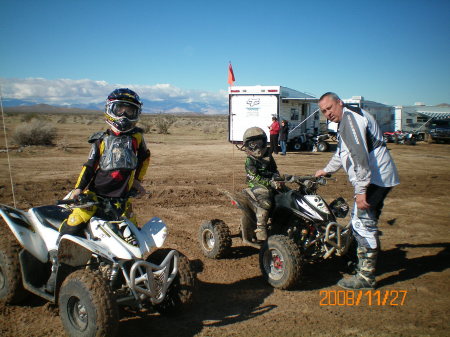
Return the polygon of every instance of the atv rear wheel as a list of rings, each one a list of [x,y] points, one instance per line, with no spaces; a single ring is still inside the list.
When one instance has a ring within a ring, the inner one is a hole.
[[[18,303],[28,296],[28,292],[23,288],[22,276],[20,266],[19,254],[21,247],[14,237],[10,230],[6,226],[5,222],[0,220],[0,302],[11,304]]]
[[[84,337],[93,336],[115,336],[117,332],[119,319],[118,308],[107,281],[98,273],[88,270],[78,270],[69,275],[65,280],[60,288],[58,304],[61,319],[66,332],[70,336]]]
[[[328,151],[329,147],[329,143],[322,141],[317,144],[317,151],[320,152],[324,152]]]
[[[263,275],[267,282],[275,288],[284,289],[290,289],[299,283],[302,275],[302,260],[300,250],[293,240],[286,236],[282,235],[274,235],[269,237],[261,249],[259,256],[260,268]]]
[[[192,271],[189,259],[183,254],[179,253],[178,268],[178,273],[174,280],[167,290],[165,298],[161,303],[154,306],[155,309],[160,313],[164,315],[173,315],[182,312],[184,308],[190,305],[193,301],[194,291],[196,284],[195,273]],[[149,256],[148,260],[153,263],[160,264],[171,249],[161,249]]]
[[[198,237],[200,244],[201,249],[203,253],[206,257],[214,259],[218,259],[224,257],[229,251],[231,247],[231,234],[228,226],[221,220],[217,219],[213,219],[213,220],[205,222],[200,226]]]

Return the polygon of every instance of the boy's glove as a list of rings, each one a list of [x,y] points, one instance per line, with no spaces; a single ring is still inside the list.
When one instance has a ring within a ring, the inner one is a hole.
[[[273,180],[271,180],[270,183],[271,187],[277,190],[281,188],[281,186],[280,182]]]
[[[72,199],[78,200],[80,195],[81,195],[82,191],[81,189],[74,189],[72,192],[70,198],[71,196],[71,200]]]

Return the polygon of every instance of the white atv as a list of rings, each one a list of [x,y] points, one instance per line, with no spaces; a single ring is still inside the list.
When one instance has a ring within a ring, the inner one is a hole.
[[[30,292],[58,304],[60,317],[67,334],[71,336],[113,336],[117,333],[119,320],[119,305],[128,306],[140,310],[150,306],[162,313],[173,313],[192,301],[195,278],[188,259],[176,250],[160,249],[167,237],[167,226],[158,218],[153,218],[140,228],[121,215],[125,199],[111,199],[97,197],[97,200],[64,200],[55,205],[33,207],[26,212],[0,204],[0,213],[6,225],[0,222],[0,301],[11,304],[19,302]],[[95,206],[98,207],[96,216],[92,217],[84,233],[85,237],[63,235],[58,242],[58,228],[62,222],[70,213],[70,208],[81,208]],[[52,270],[52,258],[56,260],[56,281],[53,292],[49,293],[46,284]],[[72,206],[60,206],[64,204]]]

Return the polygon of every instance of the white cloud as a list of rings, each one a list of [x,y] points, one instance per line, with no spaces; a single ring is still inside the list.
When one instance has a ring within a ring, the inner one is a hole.
[[[137,92],[142,99],[154,101],[170,101],[174,100],[187,103],[198,103],[209,104],[213,106],[224,106],[227,101],[227,93],[224,89],[217,92],[211,92],[196,90],[187,90],[176,87],[170,84],[141,85],[127,84],[111,84],[104,81],[98,81],[87,79],[74,80],[72,79],[58,79],[52,80],[41,78],[27,78],[23,79],[9,78],[0,78],[3,96],[5,98],[25,100],[42,103],[63,105],[100,103],[104,101],[109,93],[116,88],[123,87],[127,87]]]

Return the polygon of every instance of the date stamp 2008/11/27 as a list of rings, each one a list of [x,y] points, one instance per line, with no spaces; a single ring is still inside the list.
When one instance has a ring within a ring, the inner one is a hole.
[[[407,293],[407,290],[320,290],[320,306],[359,306],[363,305],[372,306],[404,306]]]

